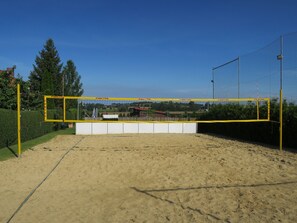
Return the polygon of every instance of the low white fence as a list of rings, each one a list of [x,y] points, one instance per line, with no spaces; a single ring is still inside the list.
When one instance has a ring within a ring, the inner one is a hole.
[[[198,127],[198,123],[113,123],[107,122],[109,123],[76,123],[76,135],[85,135],[108,134],[115,134],[136,133],[178,133],[182,134],[193,133],[197,133]]]

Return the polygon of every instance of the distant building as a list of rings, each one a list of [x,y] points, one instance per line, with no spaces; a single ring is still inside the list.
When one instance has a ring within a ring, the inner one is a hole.
[[[167,113],[163,111],[152,110],[151,107],[129,107],[130,112],[131,111],[130,115],[132,116],[141,117],[147,117],[151,116],[156,117],[166,117],[167,115]]]

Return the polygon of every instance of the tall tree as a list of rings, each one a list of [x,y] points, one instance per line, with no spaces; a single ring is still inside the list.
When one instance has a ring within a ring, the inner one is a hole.
[[[81,77],[78,73],[76,69],[76,67],[73,61],[72,60],[68,60],[66,64],[67,65],[63,67],[62,75],[63,91],[63,95],[68,96],[80,96],[82,95],[84,91],[83,90],[81,81]],[[67,104],[67,108],[76,108],[77,104],[77,101],[72,100],[68,100]]]
[[[76,69],[76,67],[73,61],[72,60],[68,60],[66,66],[63,67],[62,75],[63,77],[64,92],[63,92],[65,96],[80,96],[82,95],[84,91],[82,87],[81,78]]]
[[[7,71],[9,70],[5,71],[1,71],[0,74],[0,108],[11,109],[16,109],[16,87],[15,80],[12,74],[12,71]]]
[[[36,96],[34,97],[37,101],[38,107],[42,106],[42,96],[47,94],[48,95],[62,95],[62,76],[61,72],[62,68],[62,64],[57,50],[52,39],[48,39],[45,44],[43,49],[39,53],[35,60],[35,65],[33,65],[33,71],[31,71],[29,78],[31,92]]]

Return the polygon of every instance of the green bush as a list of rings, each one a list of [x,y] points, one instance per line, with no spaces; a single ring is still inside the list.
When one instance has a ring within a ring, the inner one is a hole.
[[[1,148],[14,143],[17,141],[17,112],[13,110],[1,109],[0,110],[0,148]]]
[[[23,111],[21,114],[21,135],[22,141],[26,141],[43,135],[53,131],[55,127],[58,124],[54,123],[48,123],[44,122],[44,116],[43,111]]]
[[[271,113],[270,115],[272,122],[244,123],[214,123],[208,124],[200,122],[198,130],[202,133],[213,133],[240,139],[253,141],[275,145],[279,145],[279,104],[275,98],[271,103]],[[200,119],[209,120],[240,119],[250,119],[255,117],[255,107],[251,105],[246,106],[225,104],[227,105],[222,105],[212,106],[208,112],[200,116]],[[288,147],[297,148],[297,107],[295,104],[284,101],[283,106],[283,145]],[[267,106],[261,106],[260,109],[261,118],[267,117]]]
[[[60,124],[54,123],[48,123],[44,122],[43,111],[21,111],[21,140],[26,141],[43,135],[51,132],[56,129],[60,129]],[[0,109],[0,148],[1,148],[17,143],[17,112],[13,110]],[[48,111],[52,116],[53,111]]]

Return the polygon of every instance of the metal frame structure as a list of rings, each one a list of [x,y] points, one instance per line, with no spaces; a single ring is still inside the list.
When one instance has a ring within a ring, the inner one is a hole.
[[[157,121],[135,120],[137,121],[122,120],[116,121],[120,123],[126,122],[124,123],[135,123],[144,122],[148,123],[155,122],[171,123],[175,122],[196,123],[216,123],[253,122],[266,122],[270,121],[270,98],[216,98],[218,99],[210,98],[130,98],[96,97],[89,97],[81,96],[83,97],[67,96],[53,96],[46,95],[44,98],[44,122],[63,122],[67,123],[84,122],[113,122],[115,121],[99,120],[68,120],[66,117],[66,100],[79,100],[102,101],[141,101],[160,102],[164,101],[179,102],[256,102],[257,115],[257,119],[235,120],[198,120],[192,121],[194,120],[188,121],[185,120],[181,121],[170,121],[166,120],[162,121]],[[47,114],[47,99],[59,99],[63,100],[63,119],[48,119]],[[263,101],[267,102],[267,118],[260,118],[260,114],[259,103],[259,102]]]

